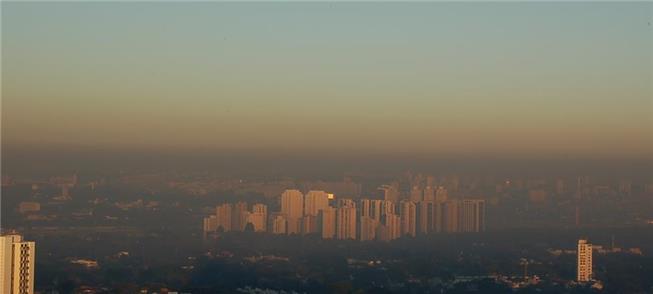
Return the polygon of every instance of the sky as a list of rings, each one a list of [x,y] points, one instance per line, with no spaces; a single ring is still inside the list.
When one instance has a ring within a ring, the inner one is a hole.
[[[653,3],[560,3],[424,3],[316,3],[118,2],[84,3],[2,2],[2,144],[5,148],[87,148],[193,151],[252,151],[372,153],[502,155],[538,156],[546,155],[653,158]]]

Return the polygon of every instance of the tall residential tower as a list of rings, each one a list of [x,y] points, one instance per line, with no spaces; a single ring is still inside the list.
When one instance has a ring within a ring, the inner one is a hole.
[[[10,235],[0,236],[0,293],[15,294],[34,294],[35,251],[35,242],[23,241],[21,235],[11,234]]]
[[[592,244],[585,239],[578,240],[577,255],[577,282],[589,282],[592,278]]]

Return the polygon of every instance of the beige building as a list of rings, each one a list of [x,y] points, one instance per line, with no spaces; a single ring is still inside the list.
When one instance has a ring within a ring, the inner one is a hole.
[[[577,282],[589,282],[592,278],[592,244],[584,239],[579,239],[577,247]]]
[[[35,242],[23,241],[21,235],[12,234],[10,235],[0,236],[0,289],[1,293],[12,294],[30,294],[34,293],[35,252]]]
[[[256,204],[252,206],[252,211],[247,213],[246,224],[252,224],[255,232],[263,232],[267,231],[267,206],[263,204]]]
[[[286,234],[287,232],[286,228],[287,224],[287,222],[285,216],[281,214],[277,214],[277,215],[272,216],[271,220],[272,226],[272,233],[275,234]]]
[[[287,218],[302,218],[303,214],[304,195],[298,190],[286,190],[282,193],[281,200],[281,213],[285,214]]]
[[[317,191],[313,190],[308,192],[305,196],[304,203],[304,214],[308,216],[317,216],[319,211],[320,210],[325,208],[329,206],[329,201],[327,192],[321,191]]]
[[[247,223],[251,223],[253,225],[256,232],[263,232],[267,231],[267,222],[268,212],[266,204],[254,204],[251,212],[247,216]]]
[[[318,220],[318,227],[320,228],[322,237],[324,239],[330,239],[334,238],[336,230],[336,209],[332,207],[327,207],[327,208],[320,210]]]
[[[397,214],[397,212],[395,202],[386,200],[381,202],[381,216],[388,214],[393,214],[393,215]]]
[[[422,201],[417,204],[418,233],[422,234],[426,234],[430,233],[439,232],[441,228],[440,218],[442,214],[441,209],[442,204],[432,201]]]
[[[302,234],[310,234],[317,233],[318,231],[318,220],[317,216],[309,215],[305,215],[302,219],[301,226],[302,224]]]
[[[266,222],[267,214],[263,213],[249,212],[251,213],[247,213],[246,222],[246,227],[248,223],[252,225],[255,232],[265,232],[266,230]]]
[[[336,212],[336,239],[356,239],[357,216],[357,212],[355,207],[339,207]]]
[[[359,208],[360,217],[372,217],[372,201],[369,199],[361,199],[359,202],[358,206]]]
[[[304,197],[303,193],[298,190],[286,190],[282,193],[281,200],[281,213],[285,216],[287,225],[286,234],[301,234],[301,221],[303,216],[304,202]]]
[[[216,219],[217,217],[216,226],[216,230],[219,230],[221,228],[224,232],[229,231],[231,230],[232,226],[232,205],[230,204],[223,204],[216,207]]]
[[[401,235],[408,235],[413,237],[417,236],[416,235],[417,211],[415,203],[411,201],[402,201],[401,204],[400,214],[401,220]]]

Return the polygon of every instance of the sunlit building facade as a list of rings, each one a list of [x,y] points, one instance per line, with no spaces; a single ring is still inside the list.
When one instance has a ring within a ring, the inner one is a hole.
[[[14,234],[0,236],[0,289],[1,293],[14,294],[34,294],[35,255],[35,242],[23,241],[22,236]]]
[[[332,207],[328,207],[320,210],[318,220],[318,225],[321,231],[322,239],[331,239],[335,237],[336,229],[336,209]]]
[[[592,278],[592,244],[585,239],[579,239],[577,247],[577,282],[589,282]]]
[[[305,195],[304,204],[304,215],[311,216],[317,216],[319,211],[320,210],[325,208],[329,206],[328,192],[312,190]]]
[[[336,211],[336,239],[356,239],[356,232],[357,222],[356,215],[357,217],[357,212],[355,207],[339,207]]]

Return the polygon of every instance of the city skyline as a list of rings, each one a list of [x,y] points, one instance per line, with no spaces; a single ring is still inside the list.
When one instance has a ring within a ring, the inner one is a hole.
[[[76,293],[653,293],[653,2],[439,1],[82,1],[9,1],[0,1],[1,90],[0,171],[0,294]]]
[[[358,153],[486,155],[603,157],[608,158],[651,158],[653,147],[653,98],[653,29],[650,25],[652,3],[214,3],[27,3],[3,2],[3,148],[104,148],[110,150],[249,151]]]

